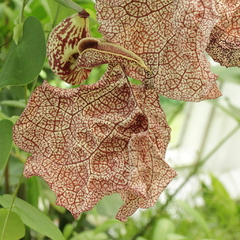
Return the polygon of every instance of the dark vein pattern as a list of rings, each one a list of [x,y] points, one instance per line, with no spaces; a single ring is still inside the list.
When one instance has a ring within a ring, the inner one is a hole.
[[[128,82],[122,69],[119,65],[115,66],[110,65],[108,70],[99,82],[90,86],[82,86],[78,88],[65,90],[51,86],[46,82],[35,90],[30,99],[28,105],[15,125],[13,131],[14,141],[18,147],[33,154],[27,159],[24,174],[27,178],[35,175],[43,177],[57,196],[56,203],[70,210],[76,219],[81,212],[92,209],[104,196],[119,192],[125,203],[120,209],[116,217],[122,221],[126,221],[128,216],[132,215],[138,208],[148,208],[156,202],[160,194],[176,174],[163,159],[169,139],[170,131],[159,103],[158,96],[154,90],[145,90],[144,87],[133,86]]]
[[[207,48],[207,51],[211,57],[222,65],[228,67],[240,67],[240,0],[232,0],[228,1],[218,0],[216,8],[218,12],[221,17],[220,21],[217,23],[212,31],[210,38],[210,42]]]
[[[221,94],[216,83],[217,76],[210,71],[210,65],[205,56],[205,50],[209,42],[209,38],[212,30],[215,25],[219,20],[220,16],[215,7],[215,0],[129,0],[97,0],[96,9],[101,32],[108,42],[118,44],[140,56],[152,72],[150,80],[143,70],[130,67],[128,69],[128,75],[144,82],[148,85],[149,81],[153,82],[153,86],[157,89],[158,93],[173,99],[191,101],[198,101],[206,99],[219,97]]]

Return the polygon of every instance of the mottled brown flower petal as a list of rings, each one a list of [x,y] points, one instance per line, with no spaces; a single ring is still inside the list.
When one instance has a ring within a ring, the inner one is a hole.
[[[96,6],[98,18],[100,25],[99,29],[108,42],[118,44],[140,56],[152,72],[150,79],[142,69],[128,68],[128,75],[142,81],[147,85],[153,85],[157,89],[159,93],[167,97],[179,100],[194,101],[198,101],[209,98],[214,98],[221,95],[216,83],[217,75],[210,72],[210,65],[205,56],[205,50],[209,41],[210,34],[214,26],[219,19],[219,13],[215,10],[215,0],[153,0],[148,0],[142,1],[134,0],[130,1],[124,0],[97,0]]]
[[[91,70],[87,69],[79,68],[76,64],[77,59],[79,55],[77,46],[80,40],[86,37],[90,37],[88,15],[85,11],[85,15],[78,13],[72,15],[68,17],[58,24],[53,30],[50,35],[48,40],[47,51],[48,58],[50,66],[54,73],[58,75],[61,79],[72,85],[79,84],[85,80],[86,80]]]
[[[130,187],[133,191],[122,191],[121,196],[125,203],[120,209],[116,217],[118,219],[122,221],[126,221],[126,217],[132,214],[139,208],[145,208],[152,207],[156,202],[160,194],[166,187],[172,178],[176,176],[176,172],[172,169],[164,162],[163,157],[169,141],[169,128],[165,119],[165,117],[159,105],[158,96],[154,90],[145,90],[144,87],[138,88],[140,87],[134,87],[135,98],[139,106],[144,112],[148,119],[148,131],[137,133],[139,134],[134,134],[133,133],[128,145],[129,153],[129,157],[132,166],[136,167],[132,172],[132,179],[130,183]],[[145,197],[143,197],[139,194],[137,195],[133,193],[137,185]]]
[[[230,0],[228,1],[218,0],[217,8],[216,8],[218,12],[221,17],[220,21],[217,23],[212,31],[210,38],[210,42],[206,50],[213,59],[218,62],[222,65],[228,67],[240,67],[240,0]]]
[[[121,67],[110,65],[108,70],[100,81],[93,85],[64,90],[51,86],[46,82],[34,91],[26,108],[15,125],[13,131],[14,141],[18,147],[32,154],[27,160],[23,174],[28,178],[34,175],[43,177],[57,196],[56,203],[70,210],[76,219],[81,212],[92,209],[105,195],[109,195],[116,192],[120,193],[125,203],[120,209],[117,218],[123,221],[140,207],[145,208],[151,206],[156,202],[159,195],[176,174],[163,160],[165,152],[169,139],[170,130],[166,122],[164,114],[158,102],[158,97],[154,90],[147,90],[143,87],[132,86],[128,81]]]

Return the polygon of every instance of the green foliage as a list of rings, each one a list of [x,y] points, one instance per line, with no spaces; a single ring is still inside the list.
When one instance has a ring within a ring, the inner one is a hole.
[[[3,87],[11,85],[24,85],[29,83],[35,79],[38,75],[42,69],[46,53],[46,47],[44,34],[42,26],[37,18],[33,17],[30,17],[25,20],[23,27],[23,36],[17,45],[13,42],[0,74],[0,87]]]
[[[7,120],[3,120],[1,121],[0,122],[0,137],[1,135],[0,142],[0,147],[1,145],[0,152],[0,169],[5,165],[8,159],[9,155],[12,145],[12,127],[13,125],[11,121]]]
[[[238,239],[240,236],[240,228],[239,230],[240,223],[240,219],[239,203],[237,203],[232,199],[230,197],[226,190],[222,184],[215,176],[211,176],[212,183],[212,187],[206,186],[203,182],[203,197],[206,203],[206,207],[202,209],[205,213],[210,212],[216,213],[208,216],[208,223],[213,227],[211,228],[215,230],[216,234],[215,238],[220,239],[218,240],[225,239]],[[235,230],[238,229],[238,231]]]
[[[175,232],[175,227],[174,222],[167,218],[161,218],[156,221],[153,231],[151,240],[158,240],[160,235],[162,239],[167,239],[169,235]]]
[[[64,238],[61,233],[60,231],[54,223],[46,216],[37,209],[28,203],[20,199],[16,198],[14,202],[14,204],[13,211],[17,213],[18,215],[22,220],[25,225],[35,230],[41,234],[48,236],[50,239],[57,240],[64,240]],[[10,195],[4,195],[0,197],[0,202],[2,206],[6,208],[10,207],[12,200],[12,196]],[[14,226],[13,224],[12,227]]]
[[[1,239],[8,240],[17,240],[25,236],[25,228],[20,218],[17,214],[13,212],[9,212],[9,210],[7,209],[0,209],[0,235]]]
[[[202,215],[199,211],[193,208],[187,203],[183,201],[176,201],[176,202],[179,206],[182,209],[191,217],[193,221],[197,223],[199,227],[200,228],[204,231],[207,236],[210,237],[211,233],[210,234],[210,230],[206,221]]]
[[[64,7],[69,8],[78,12],[80,12],[82,9],[82,7],[81,7],[77,4],[74,2],[70,0],[53,0],[59,4],[63,5]]]
[[[73,219],[69,212],[55,204],[55,196],[46,184],[37,176],[20,182],[24,163],[27,157],[26,153],[12,146],[12,123],[21,113],[32,91],[46,79],[53,85],[68,88],[69,86],[63,83],[52,73],[45,58],[46,41],[49,33],[55,25],[79,7],[70,0],[46,0],[29,1],[22,16],[23,22],[23,29],[21,33],[21,23],[15,21],[18,17],[23,2],[28,1],[16,0],[14,1],[5,1],[0,3],[0,46],[0,88],[0,147],[0,206],[0,237],[3,233],[6,239],[19,239],[23,237],[27,240],[54,239],[59,240],[63,239],[70,240],[111,240],[176,240],[181,239],[188,240],[227,240],[240,239],[240,202],[232,199],[217,177],[211,176],[211,184],[202,183],[199,193],[191,197],[191,203],[174,200],[174,193],[168,197],[166,205],[157,204],[154,208],[140,211],[125,223],[121,223],[113,218],[117,209],[121,203],[121,199],[116,195],[104,198],[92,211],[82,214],[78,220]],[[176,119],[183,116],[183,102],[175,101],[161,97],[161,102],[168,118],[169,122],[175,124]],[[89,0],[79,0],[74,2],[87,9],[91,16],[91,34],[96,37],[102,37],[98,31],[94,6],[94,2]],[[219,74],[221,81],[227,80],[239,85],[240,73],[238,68],[228,70],[215,66],[214,71]],[[239,109],[230,103],[225,107],[216,105],[239,122]],[[90,84],[99,79],[107,67],[102,66],[93,70],[88,80],[83,84]],[[201,171],[201,163],[194,170],[195,175]],[[198,197],[202,199],[201,205],[196,204]],[[18,45],[12,40],[13,36],[18,40]],[[17,198],[15,198],[16,189],[18,191]],[[20,188],[15,189],[18,184]]]

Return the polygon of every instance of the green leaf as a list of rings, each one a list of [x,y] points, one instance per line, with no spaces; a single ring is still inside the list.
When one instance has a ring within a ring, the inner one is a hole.
[[[8,117],[6,114],[1,111],[0,112],[0,120],[7,119]]]
[[[64,7],[63,6],[58,4],[56,1],[52,0],[47,0],[47,3],[49,7],[50,13],[52,20],[51,25],[54,24],[52,27],[53,27],[64,19],[70,15],[74,14],[76,12],[71,9]],[[47,27],[50,28],[50,26]]]
[[[212,193],[209,200],[211,201],[212,206],[216,212],[215,213],[218,217],[219,223],[223,224],[224,221],[226,226],[227,225],[228,225],[232,227],[239,224],[237,207],[236,203],[229,195],[227,191],[223,185],[215,176],[211,175],[212,186],[213,188]]]
[[[0,88],[11,85],[24,85],[29,83],[35,79],[40,72],[43,66],[46,54],[46,46],[44,32],[41,24],[37,18],[30,16],[25,21],[23,27],[23,36],[17,46],[13,41],[0,75]]]
[[[173,221],[167,218],[160,218],[156,223],[154,227],[151,240],[159,240],[159,236],[161,236],[161,239],[167,239],[168,234],[176,232],[175,231],[175,227]]]
[[[60,9],[59,13],[57,7],[53,8],[52,9],[53,3],[50,2],[55,2],[66,8],[70,9],[72,11],[77,12],[75,11],[79,12],[83,10],[83,7],[80,6],[74,2],[73,2],[69,0],[48,0],[48,3],[50,10],[52,14],[52,18],[55,17],[56,14],[58,14],[57,16],[57,20],[56,22],[58,23],[60,18],[62,21],[63,17],[61,16],[64,16],[64,18],[72,14],[68,13],[68,15],[65,14],[68,12],[64,11],[60,11],[62,10]],[[95,13],[93,17],[89,17],[89,27],[90,29],[95,27],[98,26],[98,22],[95,19]],[[90,13],[93,15],[93,13],[92,9]],[[101,35],[99,32],[98,34],[101,36]],[[89,9],[87,12],[89,13]],[[97,37],[96,35],[95,37]],[[94,7],[94,4],[93,5]]]
[[[233,201],[230,197],[227,191],[223,185],[214,175],[210,175],[211,177],[212,185],[215,191],[218,193],[219,197],[219,198],[223,199],[228,203],[232,202]]]
[[[215,239],[211,238],[203,238],[199,240],[218,240],[214,238]]]
[[[10,121],[5,119],[0,121],[0,158],[0,169],[4,166],[8,159],[9,155],[12,145],[12,129],[13,123]]]
[[[112,218],[113,216],[114,218],[119,208],[123,203],[122,199],[120,198],[119,194],[116,193],[109,196],[105,196],[96,206],[96,211],[97,209],[98,214],[104,215]]]
[[[24,224],[38,232],[48,237],[53,240],[64,240],[64,238],[61,232],[55,224],[45,215],[37,209],[31,205],[24,201],[18,198],[16,198],[14,202],[14,204],[13,211],[17,213],[20,217]],[[0,196],[0,202],[5,208],[10,206],[12,200],[12,196],[10,195],[4,194],[6,195]]]
[[[53,0],[59,4],[64,6],[65,7],[69,8],[78,12],[82,11],[83,8],[74,2],[70,0]]]
[[[38,177],[36,176],[32,176],[34,177],[29,178],[26,180],[27,186],[27,201],[33,206],[37,208],[38,205],[39,191]]]
[[[140,236],[135,239],[137,240],[148,240],[145,238]]]
[[[1,101],[0,104],[0,105],[11,106],[11,107],[24,108],[26,107],[25,100],[17,100],[19,101],[13,100],[3,100],[5,101]]]
[[[209,238],[211,236],[210,231],[207,223],[203,216],[202,216],[200,212],[193,208],[187,203],[180,200],[176,200],[176,203],[190,215],[194,220],[195,221],[198,223],[199,227],[201,227],[206,233]]]
[[[111,219],[104,222],[104,223],[96,227],[94,231],[95,235],[97,233],[103,232],[114,226],[118,226],[122,223],[118,222],[120,221],[116,219]]]
[[[69,224],[66,224],[63,230],[63,235],[65,239],[69,239],[73,232],[74,228],[72,224],[71,223],[67,223]]]
[[[93,230],[86,230],[78,234],[73,234],[76,235],[69,240],[109,240],[108,236],[106,236],[108,235],[102,232],[102,233],[95,234]]]
[[[24,225],[21,220],[19,216],[15,213],[14,212],[10,212],[5,229],[3,238],[3,231],[6,218],[9,211],[8,209],[0,209],[0,239],[9,240],[17,240],[21,238],[25,235],[25,229]]]
[[[14,125],[16,122],[19,118],[19,116],[13,116],[7,119],[12,122]]]
[[[167,235],[167,240],[189,240],[191,239],[185,236],[183,236],[179,234],[173,233],[171,233]]]
[[[18,44],[18,43],[22,36],[23,32],[23,23],[20,23],[16,25],[13,30],[13,39],[16,44],[17,46]]]

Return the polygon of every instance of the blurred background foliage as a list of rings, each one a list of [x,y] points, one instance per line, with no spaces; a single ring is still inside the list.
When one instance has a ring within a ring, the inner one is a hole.
[[[27,100],[35,88],[40,85],[45,78],[51,85],[63,88],[71,87],[54,75],[46,59],[39,75],[29,83],[23,86],[6,86],[0,89],[0,195],[0,239],[10,239],[41,240],[45,239],[88,240],[166,240],[190,239],[201,240],[213,239],[220,240],[234,240],[240,239],[240,204],[239,195],[233,198],[229,193],[227,187],[215,176],[209,171],[205,171],[203,167],[210,157],[211,157],[239,130],[240,116],[239,102],[235,105],[230,102],[228,98],[223,98],[223,103],[216,101],[209,101],[212,108],[225,113],[236,122],[236,127],[216,143],[214,147],[205,156],[201,154],[206,146],[206,137],[211,128],[213,128],[211,114],[207,126],[203,132],[203,142],[195,160],[189,165],[177,163],[178,159],[171,157],[167,157],[172,167],[176,166],[179,176],[170,185],[161,196],[159,201],[153,208],[138,211],[124,224],[113,218],[122,202],[118,194],[105,197],[94,209],[81,215],[78,220],[74,219],[66,209],[55,205],[55,196],[44,181],[37,176],[26,180],[22,175],[23,167],[28,154],[17,148],[12,142],[11,131],[12,125],[25,107]],[[6,60],[15,39],[21,39],[21,29],[23,21],[30,16],[36,17],[40,22],[47,40],[49,33],[56,24],[66,17],[74,13],[73,9],[67,6],[70,1],[55,0],[1,0],[0,5],[0,69],[6,68]],[[173,149],[177,149],[181,146],[188,122],[186,114],[187,103],[160,97],[161,104],[166,114],[169,124],[172,129],[172,139],[169,149],[169,153]],[[215,64],[211,67],[215,73],[219,74],[219,82],[220,86],[230,82],[235,87],[239,87],[240,79],[240,72],[238,68],[226,69]],[[88,0],[78,0],[74,2],[85,8],[91,14],[91,34],[95,37],[102,37],[98,31],[94,6],[94,1]],[[90,76],[84,84],[90,84],[100,79],[106,69],[106,64],[93,70]],[[197,179],[197,185],[192,184],[187,196],[183,198],[181,192],[193,178]],[[133,83],[140,84],[134,80],[130,79]]]

